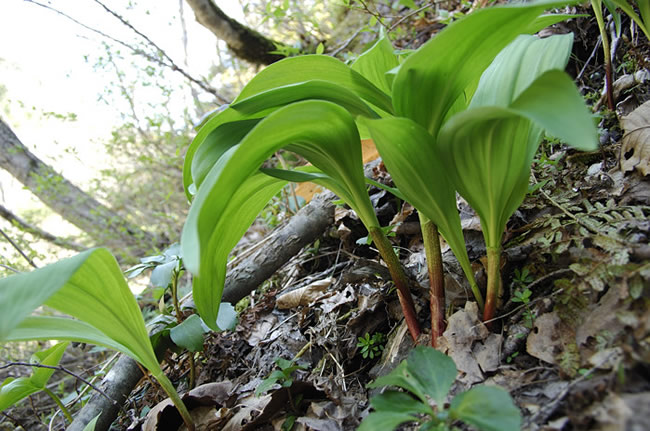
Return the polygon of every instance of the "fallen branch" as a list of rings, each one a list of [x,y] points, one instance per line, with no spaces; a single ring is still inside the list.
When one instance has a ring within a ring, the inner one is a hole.
[[[234,303],[248,295],[267,279],[303,248],[315,240],[333,223],[334,209],[332,202],[334,195],[330,193],[323,193],[315,198],[303,208],[284,225],[273,232],[272,237],[259,251],[244,260],[228,274],[223,296],[223,301]],[[143,375],[135,361],[128,357],[122,355],[99,386],[111,399],[96,395],[82,408],[71,425],[66,429],[70,431],[82,431],[95,416],[101,414],[95,426],[96,431],[107,430],[117,415],[118,411],[132,390]]]

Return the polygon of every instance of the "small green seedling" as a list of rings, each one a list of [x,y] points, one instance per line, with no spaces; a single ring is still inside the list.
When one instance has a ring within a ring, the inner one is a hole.
[[[374,388],[390,385],[402,388],[405,392],[390,390],[371,398],[370,402],[375,411],[369,414],[360,425],[358,431],[391,430],[402,424],[416,422],[420,424],[420,430],[451,430],[454,422],[461,421],[482,431],[517,431],[521,429],[521,414],[506,391],[498,387],[481,385],[456,395],[447,408],[446,405],[449,391],[456,378],[457,370],[452,359],[440,352],[428,346],[418,346],[412,351],[407,360],[402,361],[390,374],[379,378],[367,387]]]
[[[370,357],[370,359],[374,359],[374,357],[380,355],[384,348],[383,344],[385,340],[384,334],[377,332],[371,337],[369,333],[366,333],[364,337],[358,337],[359,342],[356,346],[361,348],[360,352],[364,359]]]
[[[289,388],[293,382],[293,372],[299,369],[303,370],[307,368],[303,366],[295,364],[293,360],[288,360],[281,358],[277,358],[275,361],[276,365],[281,369],[275,370],[265,379],[262,382],[255,391],[255,395],[259,396],[270,389],[274,384],[278,383],[285,388]]]
[[[516,289],[513,293],[512,302],[516,303],[520,303],[524,305],[525,309],[523,316],[524,326],[530,329],[533,325],[535,317],[535,314],[530,306],[532,291],[527,286],[533,281],[533,277],[530,274],[528,268],[524,268],[520,271],[519,269],[515,269],[515,273],[512,282],[512,287]]]

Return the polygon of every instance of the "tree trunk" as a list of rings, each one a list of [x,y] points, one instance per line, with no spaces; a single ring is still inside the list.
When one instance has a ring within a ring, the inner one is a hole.
[[[131,223],[74,185],[28,150],[8,126],[0,118],[0,168],[5,169],[44,203],[63,218],[91,236],[95,241],[95,245],[108,247],[119,258],[127,259],[142,255],[157,245],[162,245],[159,238]]]
[[[197,21],[202,25],[209,30],[218,38],[225,41],[230,50],[239,58],[255,64],[261,64],[268,65],[285,57],[277,54],[271,54],[280,43],[274,41],[267,38],[255,31],[241,24],[235,20],[227,16],[221,9],[217,7],[213,0],[186,0],[194,12]]]

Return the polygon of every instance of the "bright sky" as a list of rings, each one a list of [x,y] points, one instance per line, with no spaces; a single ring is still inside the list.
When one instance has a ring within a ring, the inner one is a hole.
[[[92,68],[93,60],[86,62],[84,56],[96,59],[101,53],[102,37],[89,31],[52,11],[23,0],[0,0],[0,84],[6,87],[7,93],[0,101],[0,114],[27,147],[60,170],[72,181],[82,184],[93,176],[94,170],[102,167],[101,140],[109,136],[111,128],[119,122],[119,112],[114,107],[98,101],[98,96],[114,76]],[[183,63],[182,31],[179,19],[179,1],[138,0],[134,8],[126,10],[126,0],[105,0],[105,4],[128,19],[133,25],[159,45],[179,64]],[[134,35],[116,19],[109,15],[94,0],[39,0],[62,11],[87,25],[122,40],[132,41]],[[198,75],[205,73],[216,57],[215,50],[216,38],[196,22],[189,6],[182,4],[189,38],[188,52],[189,70]],[[31,206],[18,184],[6,173],[0,172],[0,201],[15,211]],[[217,4],[228,14],[239,20],[243,19],[240,3],[235,0],[217,0]],[[59,114],[76,113],[78,121],[70,122],[42,118],[42,112],[55,112]]]

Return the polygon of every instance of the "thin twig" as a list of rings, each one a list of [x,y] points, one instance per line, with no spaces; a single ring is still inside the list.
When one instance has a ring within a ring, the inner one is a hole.
[[[392,31],[403,22],[414,15],[415,15],[434,5],[440,1],[435,1],[427,4],[405,15],[387,29],[388,33]]]
[[[167,54],[163,51],[147,37],[143,35],[124,20],[119,18],[122,22],[142,37],[163,55],[169,62],[169,64],[139,48],[134,47],[127,43],[89,26],[81,22],[67,14],[57,9],[45,4],[40,3],[34,0],[25,0],[25,1],[52,11],[62,16],[80,26],[103,37],[123,46],[136,54],[144,57],[148,60],[161,66],[167,67],[178,73],[182,74],[185,78],[199,86],[203,90],[215,96],[215,98],[221,102],[226,104],[231,103],[225,98],[218,94],[217,90],[212,87],[203,81],[192,76],[188,72],[181,68],[167,56]],[[120,16],[111,11],[100,3],[106,9],[116,17]]]
[[[82,377],[75,373],[62,366],[51,366],[42,364],[26,362],[11,362],[4,365],[0,366],[0,370],[15,366],[24,366],[41,368],[45,368],[54,370],[61,371],[79,380],[100,394],[115,405],[119,407],[126,416],[128,414],[124,408],[115,400],[111,398],[104,392],[96,386]]]
[[[20,273],[22,272],[10,266],[3,264],[0,263],[0,267],[4,268],[11,271],[15,273]]]
[[[363,28],[358,28],[352,36],[345,41],[337,48],[332,52],[328,55],[335,57],[342,51],[347,48],[358,35],[362,32]]]
[[[39,267],[34,263],[32,259],[28,257],[18,245],[1,229],[0,230],[0,234],[5,237],[5,238],[27,261],[32,267],[37,268]]]

